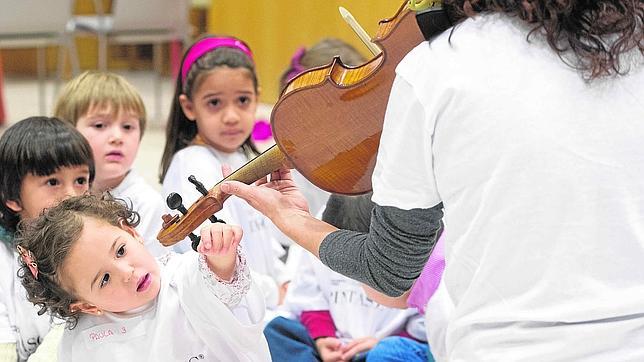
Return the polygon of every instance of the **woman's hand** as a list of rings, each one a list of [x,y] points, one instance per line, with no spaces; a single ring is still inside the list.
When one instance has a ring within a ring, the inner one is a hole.
[[[216,223],[203,227],[200,232],[201,240],[196,251],[206,256],[209,268],[221,279],[226,280],[231,280],[234,274],[237,257],[237,249],[243,234],[242,229],[238,226],[219,223]]]
[[[270,180],[264,179],[260,180],[253,185],[247,185],[241,182],[231,181],[223,182],[220,187],[221,191],[241,198],[254,208],[269,218],[283,233],[316,256],[319,256],[319,246],[324,238],[330,233],[338,229],[311,216],[308,209],[307,201],[296,186],[289,169],[284,168],[271,173]]]
[[[222,191],[239,197],[245,200],[254,208],[268,217],[279,227],[278,221],[288,218],[290,214],[308,214],[309,212],[307,201],[297,187],[292,177],[291,170],[284,168],[270,173],[270,180],[263,178],[259,180],[253,185],[248,185],[234,181],[226,181],[221,186]]]

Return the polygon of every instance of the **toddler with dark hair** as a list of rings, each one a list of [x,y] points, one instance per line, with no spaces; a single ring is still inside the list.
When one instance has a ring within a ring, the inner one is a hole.
[[[18,263],[18,255],[14,240],[19,221],[36,217],[45,209],[54,205],[64,198],[83,194],[87,192],[94,177],[94,165],[90,146],[81,134],[69,125],[55,118],[39,117],[31,117],[18,122],[9,128],[0,138],[0,240],[0,355],[12,360],[25,361],[35,351],[50,328],[50,315],[38,315],[36,309],[25,299],[25,292],[17,277]],[[56,250],[51,248],[50,253]]]

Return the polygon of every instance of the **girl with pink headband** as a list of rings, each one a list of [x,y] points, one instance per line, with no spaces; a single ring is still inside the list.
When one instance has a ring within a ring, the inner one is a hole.
[[[252,52],[246,43],[234,37],[208,36],[199,40],[188,49],[181,64],[181,69],[176,81],[176,88],[166,132],[166,143],[161,164],[160,181],[163,185],[164,196],[174,192],[181,194],[184,206],[188,207],[202,195],[187,178],[193,174],[206,188],[210,188],[223,178],[222,165],[229,165],[234,171],[259,154],[251,139],[259,93],[259,89]],[[283,237],[268,219],[238,199],[230,199],[216,216],[230,223],[240,225],[244,231],[242,243],[247,251],[249,267],[259,274],[255,280],[260,282],[266,293],[265,298],[268,310],[276,308],[284,292],[287,278],[284,265],[279,258],[285,253],[278,241]],[[189,239],[175,245],[175,251],[185,252],[190,249]]]

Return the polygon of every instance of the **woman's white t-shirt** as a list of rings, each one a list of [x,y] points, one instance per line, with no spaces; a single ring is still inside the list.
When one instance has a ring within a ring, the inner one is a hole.
[[[445,350],[450,361],[506,360],[619,361],[644,360],[644,146],[644,68],[641,53],[625,59],[624,66],[630,66],[629,74],[589,82],[560,59],[537,33],[526,41],[530,29],[516,19],[497,14],[471,18],[431,42],[418,45],[399,65],[389,101],[373,179],[374,203],[403,209],[430,208],[442,201],[445,211],[445,289],[454,306],[448,321]]]

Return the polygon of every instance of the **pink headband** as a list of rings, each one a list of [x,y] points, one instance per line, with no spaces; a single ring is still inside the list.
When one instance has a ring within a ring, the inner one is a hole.
[[[184,59],[181,70],[181,79],[184,84],[188,73],[188,72],[193,63],[206,53],[220,47],[225,47],[234,48],[240,50],[250,57],[252,62],[253,59],[252,54],[249,48],[241,41],[237,39],[229,37],[217,37],[213,38],[204,38],[193,45],[188,51]]]

